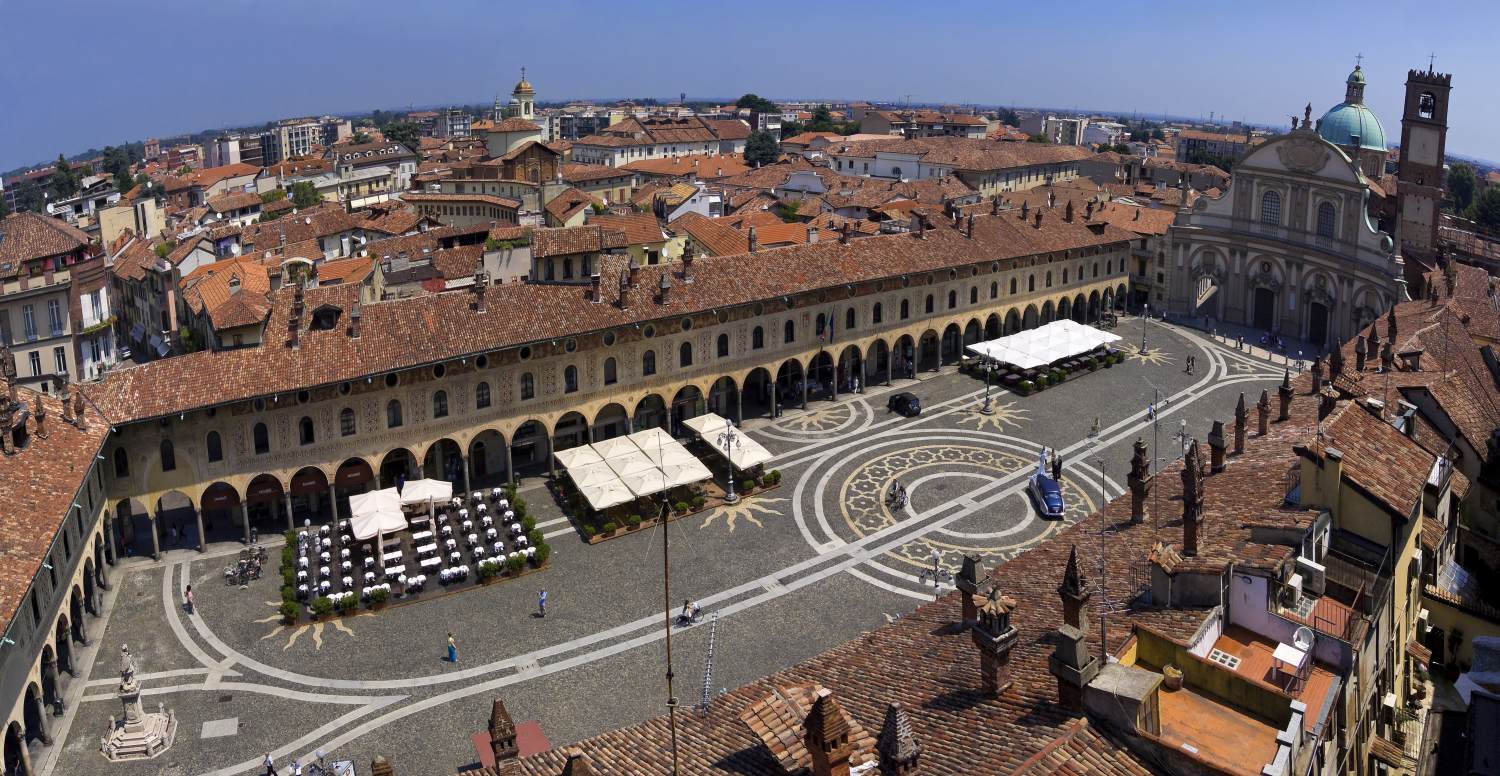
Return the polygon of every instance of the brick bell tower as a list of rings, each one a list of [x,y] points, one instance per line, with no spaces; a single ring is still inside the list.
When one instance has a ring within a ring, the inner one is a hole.
[[[1414,299],[1426,293],[1421,280],[1423,272],[1436,268],[1440,211],[1444,196],[1443,169],[1452,74],[1436,73],[1430,65],[1427,71],[1409,70],[1406,82],[1401,134],[1396,242],[1405,263],[1408,286]]]

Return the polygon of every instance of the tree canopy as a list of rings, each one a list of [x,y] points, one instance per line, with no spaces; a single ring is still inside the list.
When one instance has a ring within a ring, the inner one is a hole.
[[[1476,177],[1473,169],[1470,165],[1461,162],[1453,164],[1447,175],[1447,190],[1453,201],[1454,211],[1461,213],[1470,207],[1474,202],[1477,185]]]
[[[420,129],[416,124],[402,121],[388,124],[380,128],[386,139],[393,142],[398,142],[415,152],[419,147]]]
[[[748,136],[744,154],[747,164],[757,167],[775,162],[780,156],[779,145],[774,136],[768,132],[762,131],[754,131]]]
[[[774,102],[753,93],[747,93],[738,99],[735,104],[738,108],[747,109],[761,113],[778,113],[779,109]]]
[[[1500,187],[1492,186],[1484,191],[1465,211],[1465,216],[1474,221],[1480,226],[1489,230],[1500,231]]]
[[[1020,120],[1017,114],[1013,109],[1007,108],[1001,108],[998,113],[998,118],[1000,122],[1008,126],[1015,127],[1019,127]]]
[[[289,195],[294,206],[301,208],[311,207],[323,201],[323,197],[318,193],[314,184],[310,181],[300,181],[293,184],[289,189]]]
[[[68,162],[63,155],[59,154],[50,183],[53,196],[57,199],[66,199],[75,195],[80,187],[80,177],[78,173]]]

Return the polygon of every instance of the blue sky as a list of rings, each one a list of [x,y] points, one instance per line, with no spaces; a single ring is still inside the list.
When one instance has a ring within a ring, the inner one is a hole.
[[[450,102],[480,102],[508,92],[525,64],[541,99],[624,96],[733,96],[749,91],[776,98],[902,99],[1057,106],[1242,118],[1257,122],[1284,122],[1310,100],[1316,115],[1343,98],[1343,80],[1362,51],[1369,82],[1367,97],[1392,142],[1398,141],[1402,85],[1407,68],[1426,66],[1428,52],[1436,52],[1438,70],[1455,72],[1449,151],[1498,158],[1490,145],[1500,113],[1493,86],[1500,64],[1490,33],[1500,27],[1500,2],[1411,2],[1326,0],[1239,2],[1162,0],[1154,3],[1075,3],[947,2],[787,3],[506,1],[216,0],[212,2],[109,0],[0,0],[0,169],[124,141],[299,115]]]

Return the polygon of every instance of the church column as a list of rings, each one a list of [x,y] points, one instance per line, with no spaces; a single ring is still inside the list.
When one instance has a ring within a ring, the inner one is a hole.
[[[287,529],[294,532],[295,528],[292,498],[288,488],[284,493],[284,504],[286,515]]]
[[[240,505],[241,509],[242,521],[244,530],[245,542],[248,546],[251,542],[251,530],[250,519],[248,511],[248,502],[242,499]]]
[[[200,505],[196,504],[192,506],[195,516],[196,524],[198,535],[198,546],[197,548],[200,553],[206,551],[206,536],[204,528],[202,509]]]
[[[152,541],[152,554],[153,560],[160,560],[160,549],[158,523],[159,523],[159,512],[154,515],[148,512],[148,522],[150,525]]]
[[[328,495],[331,503],[330,510],[332,517],[332,523],[336,526],[340,519],[337,487],[335,483],[329,482]]]

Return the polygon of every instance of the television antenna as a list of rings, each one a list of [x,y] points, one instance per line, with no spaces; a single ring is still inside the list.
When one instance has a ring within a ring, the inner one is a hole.
[[[716,651],[716,640],[719,615],[716,611],[712,613],[710,620],[705,666],[700,699],[697,710],[700,716],[706,716],[709,709]]]

